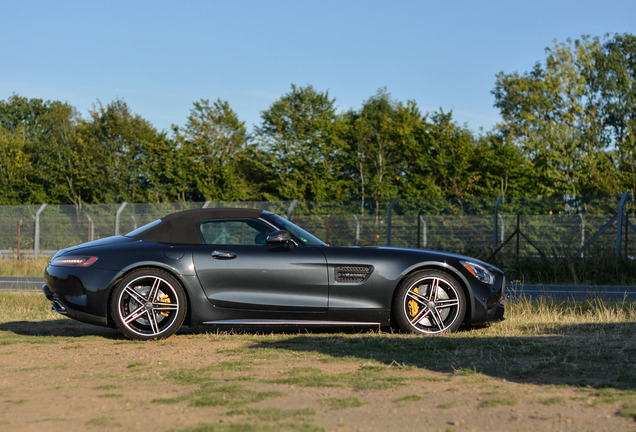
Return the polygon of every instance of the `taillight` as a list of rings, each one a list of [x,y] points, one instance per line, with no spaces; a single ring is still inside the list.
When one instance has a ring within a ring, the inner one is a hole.
[[[87,267],[91,265],[97,261],[99,257],[91,256],[62,256],[51,259],[50,265],[59,266],[83,267]]]

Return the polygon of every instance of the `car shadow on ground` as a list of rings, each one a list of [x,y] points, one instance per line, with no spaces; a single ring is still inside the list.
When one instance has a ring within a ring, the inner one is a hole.
[[[4,323],[0,324],[0,331],[4,331],[11,332],[17,335],[26,336],[42,336],[65,337],[81,337],[93,335],[103,337],[109,339],[124,339],[123,335],[115,329],[87,324],[64,318],[54,320],[36,321],[17,321]]]
[[[424,337],[396,334],[385,337],[380,334],[366,334],[348,335],[342,334],[322,335],[314,333],[292,336],[281,341],[266,342],[250,345],[254,349],[285,349],[295,352],[317,352],[333,358],[358,358],[362,361],[375,361],[390,367],[415,367],[448,374],[482,374],[511,381],[544,385],[568,385],[601,388],[608,387],[636,391],[636,368],[632,365],[636,354],[636,322],[613,324],[588,324],[566,325],[534,335],[520,337],[472,336],[470,331],[450,336]]]
[[[388,368],[418,368],[448,374],[481,374],[510,381],[548,385],[588,386],[601,389],[606,387],[636,391],[636,368],[632,367],[636,354],[636,322],[604,324],[579,324],[540,328],[533,326],[531,335],[514,337],[498,336],[480,336],[470,331],[464,331],[448,336],[425,337],[353,327],[323,328],[195,328],[183,327],[178,334],[189,335],[216,333],[230,337],[235,334],[264,335],[271,334],[279,336],[270,342],[261,342],[249,345],[249,349],[271,349],[315,353],[334,359],[358,359],[362,362],[373,361],[384,365]],[[17,321],[0,324],[0,331],[10,332],[20,336],[55,337],[78,337],[95,336],[110,340],[126,340],[116,329],[91,325],[63,318],[54,320],[38,321]]]

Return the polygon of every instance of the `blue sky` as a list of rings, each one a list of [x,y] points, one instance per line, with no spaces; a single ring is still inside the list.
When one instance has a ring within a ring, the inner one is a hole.
[[[0,0],[0,101],[13,95],[69,102],[85,118],[99,99],[104,105],[121,98],[136,112],[160,130],[169,130],[172,124],[183,126],[194,101],[225,99],[249,128],[260,122],[260,114],[294,85],[313,85],[318,91],[328,91],[340,111],[358,108],[384,86],[396,101],[415,100],[422,112],[453,111],[455,120],[475,130],[490,130],[500,118],[491,94],[497,72],[529,71],[536,62],[545,60],[545,47],[584,35],[601,36],[607,33],[636,33],[636,0],[573,1],[547,0],[518,1],[460,0],[436,1],[376,0],[266,1],[240,0],[126,1],[66,1]]]

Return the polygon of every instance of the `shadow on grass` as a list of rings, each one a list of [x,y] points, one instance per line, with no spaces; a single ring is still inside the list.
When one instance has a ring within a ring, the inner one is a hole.
[[[231,338],[233,334],[246,334],[256,336],[273,334],[277,336],[274,341],[251,344],[248,349],[273,349],[282,351],[316,353],[328,358],[378,362],[389,367],[411,367],[452,374],[462,371],[469,371],[511,381],[549,385],[590,386],[596,388],[610,387],[625,390],[636,391],[636,369],[633,362],[636,357],[636,323],[580,324],[538,329],[534,325],[531,336],[482,336],[466,330],[450,336],[424,337],[402,334],[391,334],[357,328],[322,328],[307,330],[300,328],[261,328],[257,329],[201,328],[183,327],[179,333],[193,335],[217,332]],[[48,337],[54,339],[65,337],[98,337],[113,340],[125,339],[117,330],[63,319],[42,321],[17,321],[0,324],[0,330],[15,334],[0,340],[0,345],[25,341],[39,342],[34,337]]]
[[[91,325],[68,319],[62,318],[61,319],[40,321],[17,321],[4,323],[0,324],[0,331],[6,331],[22,336],[42,336],[65,337],[79,337],[94,336],[103,337],[109,339],[123,339],[123,336],[117,330],[110,328]]]
[[[314,352],[331,357],[377,361],[387,366],[413,367],[453,374],[459,371],[469,371],[511,381],[549,385],[590,386],[596,388],[610,387],[625,390],[636,391],[636,369],[633,362],[636,357],[636,323],[614,324],[585,324],[566,326],[534,336],[505,337],[499,336],[471,336],[470,332],[446,337],[415,337],[408,335],[393,335],[361,334],[352,336],[340,334],[328,336],[313,334],[291,336],[283,341],[252,344],[251,349],[284,349],[294,352]]]

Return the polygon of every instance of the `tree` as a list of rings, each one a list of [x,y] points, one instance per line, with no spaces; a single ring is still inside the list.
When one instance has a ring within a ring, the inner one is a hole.
[[[358,196],[363,203],[367,199],[375,200],[376,214],[379,209],[379,200],[397,197],[401,175],[407,175],[400,152],[397,126],[399,113],[403,107],[398,103],[392,100],[386,89],[379,89],[376,95],[366,100],[360,111],[350,111],[346,116],[349,126],[349,142],[348,153],[349,167],[358,189]],[[409,114],[416,116],[415,122],[419,121],[419,113],[415,110]],[[408,118],[408,112],[402,111],[406,115],[402,119]]]
[[[138,115],[134,115],[123,100],[115,100],[105,107],[100,103],[90,113],[91,119],[81,121],[78,127],[81,148],[89,150],[82,154],[81,162],[84,168],[85,182],[89,184],[89,202],[139,202],[156,201],[166,189],[158,180],[166,180],[165,176],[157,174],[159,167],[173,166],[168,163],[173,153],[170,143],[163,133],[159,133],[150,123]]]
[[[21,153],[25,155],[31,168],[26,171],[26,189],[21,195],[21,202],[41,202],[45,201],[53,203],[68,202],[76,202],[75,198],[77,194],[73,186],[74,177],[79,168],[73,156],[77,145],[75,133],[77,115],[74,108],[67,104],[56,101],[44,101],[40,99],[30,99],[14,95],[7,101],[0,102],[0,126],[4,128],[5,140],[22,143]]]
[[[29,155],[24,152],[25,145],[23,128],[19,127],[11,133],[0,124],[0,204],[13,204],[29,202],[29,182],[27,178],[30,174],[31,166]]]
[[[514,144],[511,140],[496,133],[492,132],[478,138],[475,151],[472,155],[470,164],[479,175],[474,188],[474,196],[490,197],[502,195],[519,197],[524,196],[534,196],[539,194],[538,185],[532,182],[532,165],[530,161],[523,153],[522,148]]]
[[[619,188],[631,190],[632,194],[636,194],[636,165],[635,161],[636,153],[636,36],[628,34],[617,34],[612,37],[608,37],[599,50],[594,52],[594,68],[588,70],[587,76],[591,84],[592,90],[595,94],[604,134],[605,141],[616,149],[616,156],[619,173]]]
[[[594,160],[604,151],[605,145],[599,134],[599,121],[594,97],[585,74],[594,67],[594,59],[600,48],[599,40],[585,38],[576,41],[558,44],[546,50],[548,55],[544,66],[537,63],[532,71],[522,75],[498,73],[494,91],[495,105],[500,109],[504,121],[498,128],[505,138],[520,146],[533,165],[534,180],[539,186],[539,193],[543,195],[579,195],[593,172],[590,168]]]
[[[240,121],[228,102],[219,99],[211,105],[207,99],[195,102],[184,128],[174,127],[175,137],[178,146],[179,160],[183,161],[187,176],[185,180],[187,188],[184,198],[190,200],[218,200],[229,201],[250,199],[253,195],[249,191],[248,182],[241,171],[241,160],[246,157],[249,136],[246,131],[245,123]]]
[[[273,103],[262,115],[262,123],[256,130],[256,136],[259,148],[270,156],[265,162],[271,176],[266,188],[269,197],[276,197],[284,199],[336,199],[344,197],[346,180],[341,177],[342,163],[342,137],[343,125],[335,111],[334,100],[329,97],[328,92],[318,92],[312,86],[298,87],[292,84],[292,90]]]

